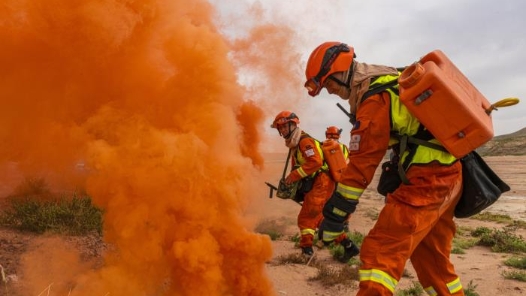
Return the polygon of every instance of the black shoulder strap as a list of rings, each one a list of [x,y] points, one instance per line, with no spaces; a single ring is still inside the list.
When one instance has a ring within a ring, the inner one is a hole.
[[[437,144],[427,141],[434,138],[430,133],[421,132],[420,135],[425,135],[428,137],[424,139],[417,137],[419,134],[418,132],[415,136],[401,135],[397,133],[391,133],[391,135],[397,137],[399,140],[400,147],[399,148],[399,154],[402,155],[408,147],[410,145],[417,146],[419,145],[445,152],[449,152],[441,145]],[[405,170],[409,165],[413,157],[416,152],[416,147],[412,148],[404,163],[400,161],[398,164],[398,172],[401,179],[404,184],[410,184],[410,183],[405,174]],[[423,129],[423,125],[420,125],[419,132]]]
[[[385,90],[390,88],[397,93],[399,89],[393,87],[398,84],[398,79],[394,79],[396,80],[393,80],[384,84],[382,84],[373,88],[371,88],[367,91],[363,95],[361,100],[362,102],[371,96],[379,93],[385,91]]]

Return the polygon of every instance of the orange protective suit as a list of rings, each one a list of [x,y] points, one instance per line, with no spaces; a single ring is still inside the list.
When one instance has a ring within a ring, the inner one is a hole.
[[[287,178],[294,182],[303,178],[315,174],[313,186],[311,190],[305,194],[301,209],[297,217],[297,221],[301,236],[299,247],[312,247],[314,235],[323,217],[322,210],[325,203],[332,194],[335,188],[335,183],[330,177],[324,165],[321,149],[318,142],[303,131],[298,145],[293,152],[291,160],[293,169]]]
[[[460,196],[462,184],[461,165],[458,161],[447,164],[441,164],[436,161],[428,163],[413,163],[405,173],[411,185],[403,184],[391,194],[387,195],[386,204],[380,213],[378,220],[365,238],[361,247],[360,288],[357,295],[392,295],[397,284],[402,275],[406,263],[409,258],[417,272],[419,280],[429,295],[464,295],[460,282],[449,259],[452,240],[456,230],[453,218],[454,208]],[[391,114],[392,101],[389,92],[383,92],[368,98],[362,102],[356,114],[357,120],[351,134],[349,163],[336,190],[347,198],[358,199],[373,178],[374,174],[390,145],[390,133],[392,129]]]

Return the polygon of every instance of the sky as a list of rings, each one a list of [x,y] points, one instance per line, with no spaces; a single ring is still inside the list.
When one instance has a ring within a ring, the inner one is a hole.
[[[380,64],[399,67],[409,65],[431,51],[438,49],[444,52],[491,104],[508,97],[526,98],[526,88],[522,87],[526,76],[526,38],[523,29],[526,25],[523,13],[526,9],[526,2],[518,0],[498,2],[486,0],[478,1],[473,0],[417,1],[358,1],[354,0],[304,1],[294,2],[274,0],[256,1],[214,1],[221,17],[219,23],[226,36],[244,37],[253,25],[265,22],[290,27],[289,40],[294,42],[294,49],[300,57],[297,64],[290,65],[298,80],[293,88],[295,93],[281,94],[287,98],[266,97],[266,101],[281,101],[271,110],[265,109],[269,122],[282,109],[290,108],[300,116],[302,128],[318,138],[323,138],[326,126],[335,125],[343,128],[342,141],[347,143],[350,126],[345,115],[337,108],[336,103],[348,106],[345,102],[323,90],[317,98],[311,98],[303,88],[305,64],[311,51],[318,45],[326,41],[341,41],[354,47],[358,61],[373,64]],[[522,102],[517,105],[498,109],[492,115],[495,135],[508,134],[526,127],[526,103]],[[247,17],[247,11],[259,10],[258,17]],[[275,131],[266,129],[267,134],[276,136]],[[265,77],[260,76],[255,80],[264,81]],[[259,48],[264,53],[266,48]],[[295,104],[289,105],[290,100]]]

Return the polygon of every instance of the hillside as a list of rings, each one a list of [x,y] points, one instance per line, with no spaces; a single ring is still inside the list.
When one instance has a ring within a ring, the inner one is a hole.
[[[476,150],[482,155],[487,156],[518,155],[526,155],[526,128],[522,128],[516,132],[508,134],[496,136],[491,140]]]

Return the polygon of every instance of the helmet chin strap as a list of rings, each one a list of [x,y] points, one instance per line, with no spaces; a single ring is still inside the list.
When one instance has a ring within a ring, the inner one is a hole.
[[[286,138],[286,140],[290,138],[296,129],[298,127],[296,126],[292,131],[291,128],[292,123],[290,122],[288,122],[288,128],[289,132],[285,137],[280,131],[280,136],[282,136],[285,140]]]
[[[351,80],[347,79],[347,82],[341,81],[341,80],[337,78],[332,75],[327,78],[335,82],[339,85],[345,87],[350,88],[350,81]],[[348,72],[347,70],[346,74]]]
[[[331,75],[327,78],[330,79],[337,83],[338,85],[346,87],[350,89],[351,85],[351,81],[353,76],[353,73],[354,59],[348,71],[343,72],[343,75],[344,81],[341,80]]]

